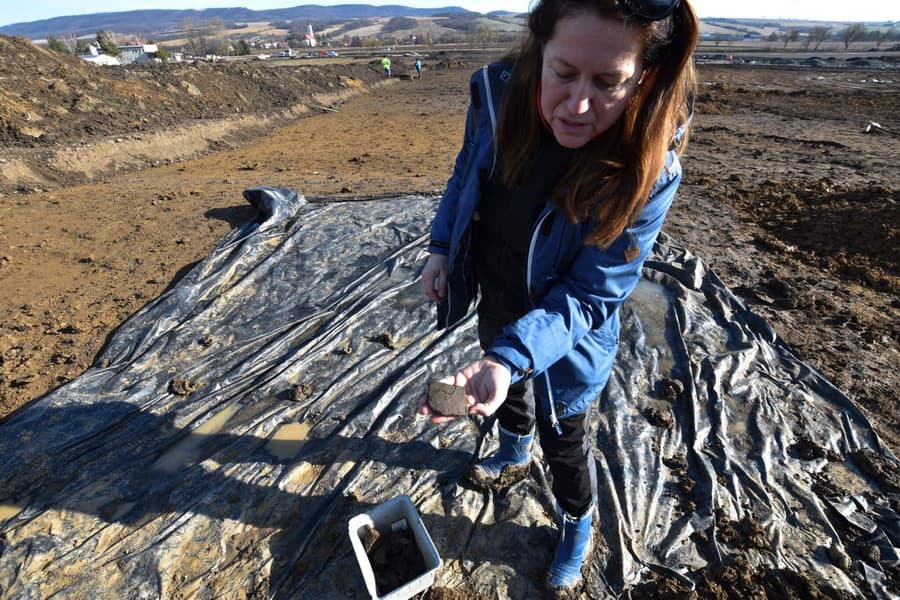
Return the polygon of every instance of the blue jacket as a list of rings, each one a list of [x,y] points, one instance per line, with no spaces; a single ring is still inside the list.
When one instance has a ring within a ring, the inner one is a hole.
[[[607,249],[582,243],[592,228],[590,222],[571,223],[557,207],[548,201],[533,229],[526,268],[527,286],[531,311],[507,326],[486,353],[496,357],[511,370],[513,382],[532,377],[539,407],[559,432],[558,419],[582,413],[604,388],[611,372],[617,348],[620,327],[618,308],[635,287],[641,275],[642,266],[657,237],[681,179],[681,166],[674,151],[669,152],[664,170],[654,185],[647,203],[637,219]],[[510,76],[509,65],[495,62],[474,73],[470,80],[471,99],[462,147],[431,227],[430,252],[447,255],[449,271],[447,297],[438,307],[438,328],[450,326],[465,316],[478,291],[469,254],[470,222],[478,205],[483,184],[493,173],[496,157],[494,135],[499,107]]]

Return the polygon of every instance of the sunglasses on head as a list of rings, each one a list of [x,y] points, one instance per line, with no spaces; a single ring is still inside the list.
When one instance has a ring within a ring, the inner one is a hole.
[[[627,16],[634,17],[649,21],[656,21],[664,19],[671,15],[679,3],[679,0],[617,0],[617,3],[620,8]]]

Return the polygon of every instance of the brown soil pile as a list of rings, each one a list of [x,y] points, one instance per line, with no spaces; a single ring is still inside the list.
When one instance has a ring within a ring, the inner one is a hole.
[[[427,570],[424,558],[419,550],[411,530],[405,527],[397,530],[390,530],[382,532],[370,527],[366,532],[368,537],[364,542],[368,558],[373,570],[378,594],[382,596],[394,591],[424,574]]]
[[[346,65],[282,67],[253,63],[103,69],[35,49],[22,40],[0,38],[0,397],[0,414],[5,414],[82,373],[119,323],[177,281],[233,227],[254,217],[240,191],[259,185],[285,186],[311,196],[361,196],[438,192],[444,187],[460,143],[467,104],[467,77],[486,57],[445,56],[445,64],[467,63],[465,69],[435,69],[426,57],[423,78],[374,86],[384,78],[366,61]],[[875,70],[704,65],[693,138],[684,159],[685,179],[663,232],[701,258],[808,363],[861,405],[891,449],[899,449],[898,392],[900,388],[900,278],[897,261],[900,136],[864,130],[871,120],[892,131],[900,130],[900,81]],[[756,572],[747,558],[757,539],[754,522],[721,523],[735,556],[713,572],[699,597],[832,597],[834,591],[793,572]],[[334,96],[324,113],[298,120],[291,107],[338,91],[362,93]],[[681,595],[677,582],[661,577],[637,590],[651,598]],[[796,450],[814,456],[820,448],[812,441]],[[233,127],[223,125],[248,112],[256,113]],[[867,551],[863,541],[848,549],[851,556]],[[268,118],[269,111],[287,110],[278,122]],[[822,481],[823,491],[835,492],[836,481]],[[877,471],[878,465],[859,456],[860,464]],[[184,149],[204,135],[196,150]],[[206,130],[192,129],[200,119]]]
[[[248,60],[212,63],[201,61],[178,64],[155,64],[109,67],[94,65],[76,57],[39,48],[24,39],[0,36],[0,143],[4,148],[0,171],[0,194],[26,193],[97,180],[116,173],[167,164],[202,154],[210,150],[239,145],[305,114],[333,110],[330,106],[384,79],[379,67],[360,62],[349,64],[327,64],[298,60],[270,61]]]
[[[263,115],[309,102],[315,96],[367,85],[381,78],[381,73],[365,64],[325,65],[300,60],[276,62],[253,60],[211,63],[202,61],[180,64],[130,65],[126,68],[96,66],[74,56],[39,48],[23,38],[0,36],[0,100],[0,143],[4,146],[37,147],[131,134],[180,125],[198,119],[216,119],[251,114]]]

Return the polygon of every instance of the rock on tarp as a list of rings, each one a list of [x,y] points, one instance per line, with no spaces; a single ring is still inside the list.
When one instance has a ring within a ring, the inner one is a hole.
[[[0,422],[0,587],[3,597],[202,598],[365,596],[345,527],[350,517],[403,492],[412,497],[444,561],[435,586],[476,590],[493,597],[536,598],[554,545],[549,475],[537,455],[528,478],[502,493],[477,492],[460,481],[476,452],[491,452],[497,441],[482,422],[470,418],[435,427],[413,413],[429,381],[460,366],[479,353],[472,318],[446,333],[434,332],[434,313],[417,281],[436,198],[402,197],[352,202],[308,203],[289,190],[263,188],[245,191],[259,218],[231,232],[205,261],[117,329],[91,369]],[[896,460],[851,401],[800,360],[694,256],[661,239],[634,294],[623,307],[623,334],[617,366],[606,391],[592,409],[591,420],[599,478],[599,547],[586,578],[589,597],[611,597],[652,582],[671,580],[687,588],[721,576],[726,565],[777,574],[801,574],[822,589],[851,595],[888,596],[897,562]]]

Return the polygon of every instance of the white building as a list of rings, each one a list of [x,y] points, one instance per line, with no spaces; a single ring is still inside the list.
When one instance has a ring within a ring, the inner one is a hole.
[[[158,46],[154,44],[133,45],[117,46],[120,51],[120,55],[115,57],[102,53],[97,45],[92,43],[88,47],[89,53],[85,54],[78,54],[79,58],[95,64],[110,65],[117,65],[155,61],[158,50]]]
[[[156,44],[145,44],[141,45],[135,45],[117,46],[121,53],[119,57],[121,64],[129,64],[137,62],[151,62],[155,60],[158,47]]]
[[[110,66],[108,65],[119,65],[122,63],[115,57],[101,53],[98,46],[92,43],[88,45],[89,52],[85,54],[78,54],[78,57],[93,64]]]
[[[304,36],[302,42],[303,46],[310,47],[317,47],[317,42],[314,34],[312,25],[309,20],[307,23],[307,32]]]

